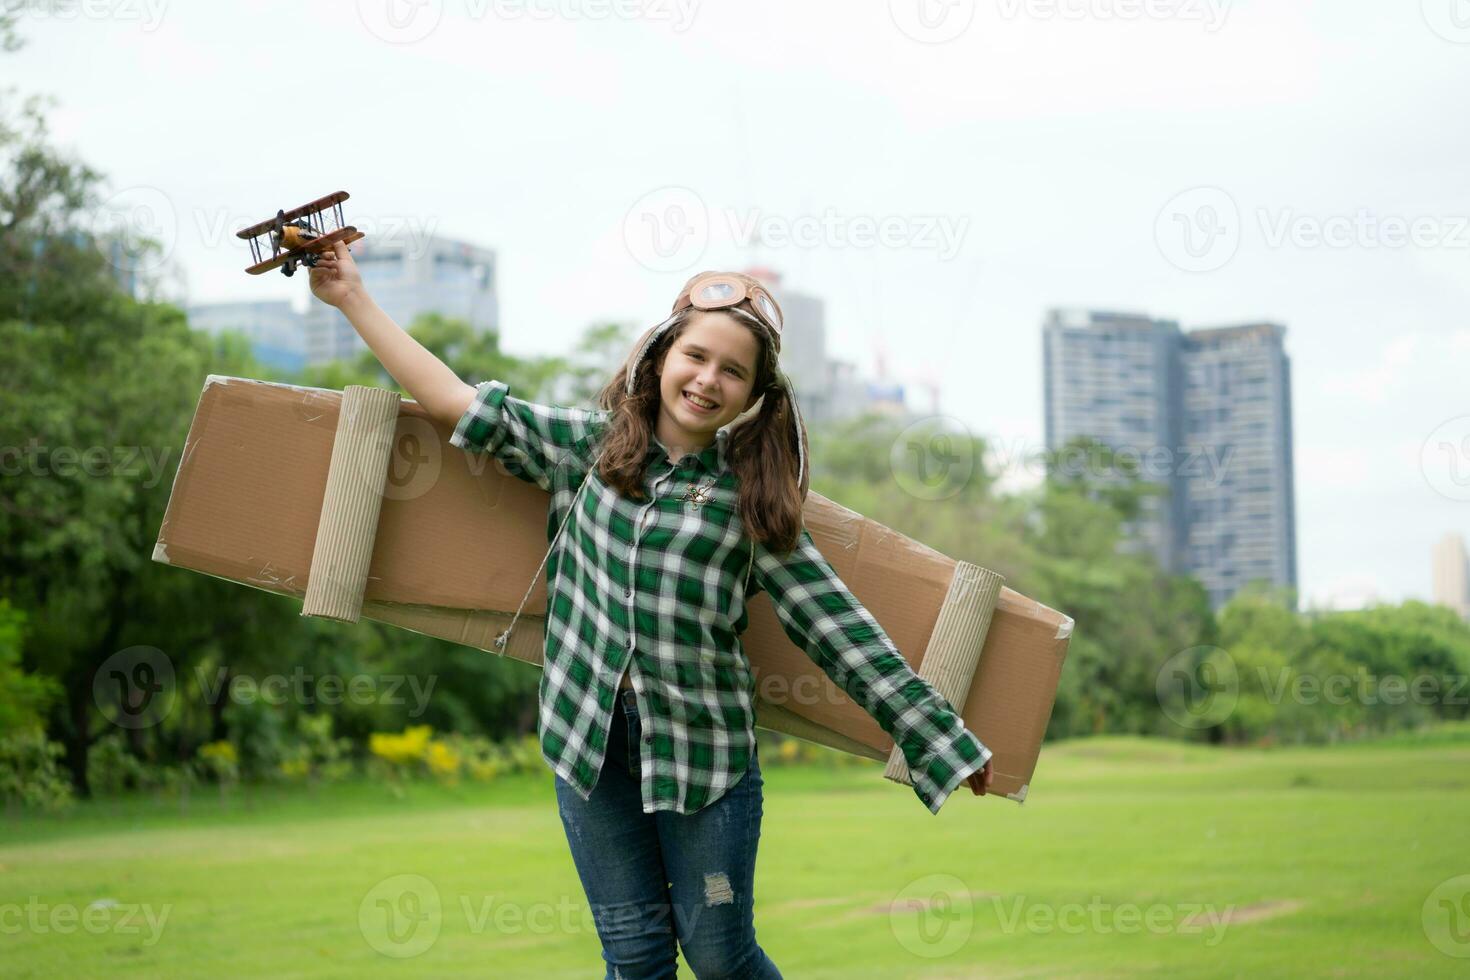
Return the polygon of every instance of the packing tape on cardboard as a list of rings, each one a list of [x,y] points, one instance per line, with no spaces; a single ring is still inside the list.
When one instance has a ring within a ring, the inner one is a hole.
[[[301,614],[355,623],[360,619],[398,417],[400,397],[394,390],[350,384],[344,389]]]
[[[1004,578],[997,573],[961,560],[956,566],[955,572],[920,664],[917,674],[947,700],[957,713],[963,711],[975,676],[995,608],[1000,596]],[[912,785],[909,767],[900,747],[895,743],[884,772],[885,778],[907,785]]]

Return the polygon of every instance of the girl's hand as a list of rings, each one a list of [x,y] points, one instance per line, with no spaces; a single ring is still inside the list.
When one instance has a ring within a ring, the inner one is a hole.
[[[322,252],[318,257],[317,264],[310,270],[310,286],[314,295],[324,303],[339,308],[350,299],[365,292],[361,277],[347,245],[338,240],[330,250]]]
[[[970,774],[966,779],[975,795],[980,796],[986,794],[990,787],[993,777],[992,765],[993,758],[987,761],[981,770]]]

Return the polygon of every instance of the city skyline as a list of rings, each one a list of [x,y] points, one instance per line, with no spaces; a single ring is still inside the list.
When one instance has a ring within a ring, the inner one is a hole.
[[[1052,306],[1138,311],[1186,323],[1289,323],[1294,373],[1299,579],[1304,605],[1430,597],[1426,553],[1445,530],[1469,531],[1470,424],[1458,394],[1470,349],[1467,196],[1455,164],[1470,147],[1470,132],[1445,124],[1470,73],[1464,42],[1413,4],[1394,8],[1357,1],[1334,5],[1330,19],[1306,2],[1232,6],[1225,21],[1058,19],[977,4],[973,22],[949,40],[922,39],[888,7],[702,6],[687,25],[638,18],[478,20],[453,3],[421,38],[386,38],[356,10],[267,4],[250,17],[219,8],[166,8],[157,22],[26,14],[26,46],[11,57],[24,91],[55,95],[54,139],[108,176],[108,206],[128,216],[149,205],[191,302],[288,298],[301,305],[305,279],[253,281],[233,231],[281,208],[343,187],[370,237],[436,235],[485,242],[500,255],[502,337],[508,351],[563,352],[592,321],[656,322],[680,284],[698,269],[770,264],[802,291],[825,298],[832,356],[868,367],[877,350],[909,385],[931,372],[945,395],[941,409],[1015,461],[1043,448],[1039,323]],[[345,82],[324,109],[303,100],[299,80],[259,70],[277,52],[281,24],[302,23]],[[246,154],[244,142],[299,132],[290,108],[311,106],[308,144],[338,152]],[[883,85],[869,69],[878,60],[911,84]],[[725,128],[686,125],[714,107]],[[819,34],[833,41],[817,51],[795,39]],[[1017,465],[1013,486],[1037,478]]]

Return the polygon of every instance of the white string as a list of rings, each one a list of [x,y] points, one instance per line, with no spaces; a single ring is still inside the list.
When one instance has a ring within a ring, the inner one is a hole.
[[[504,656],[510,635],[521,612],[555,546],[576,508],[577,502],[595,472],[597,462],[605,451],[605,447],[599,453],[597,459],[579,487],[570,507],[540,564],[534,574],[509,627],[495,639],[494,648],[497,655]],[[548,594],[548,604],[551,599]]]

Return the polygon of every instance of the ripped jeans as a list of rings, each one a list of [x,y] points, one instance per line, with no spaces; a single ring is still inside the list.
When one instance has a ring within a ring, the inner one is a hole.
[[[753,921],[753,879],[762,813],[762,781],[756,757],[739,783],[703,810],[688,816],[671,811],[642,812],[639,751],[641,732],[634,691],[618,691],[604,767],[587,802],[558,775],[555,779],[558,807],[577,870],[592,911],[607,968],[606,980],[647,980],[676,977],[676,940],[696,978],[780,978],[781,974],[755,940]]]

